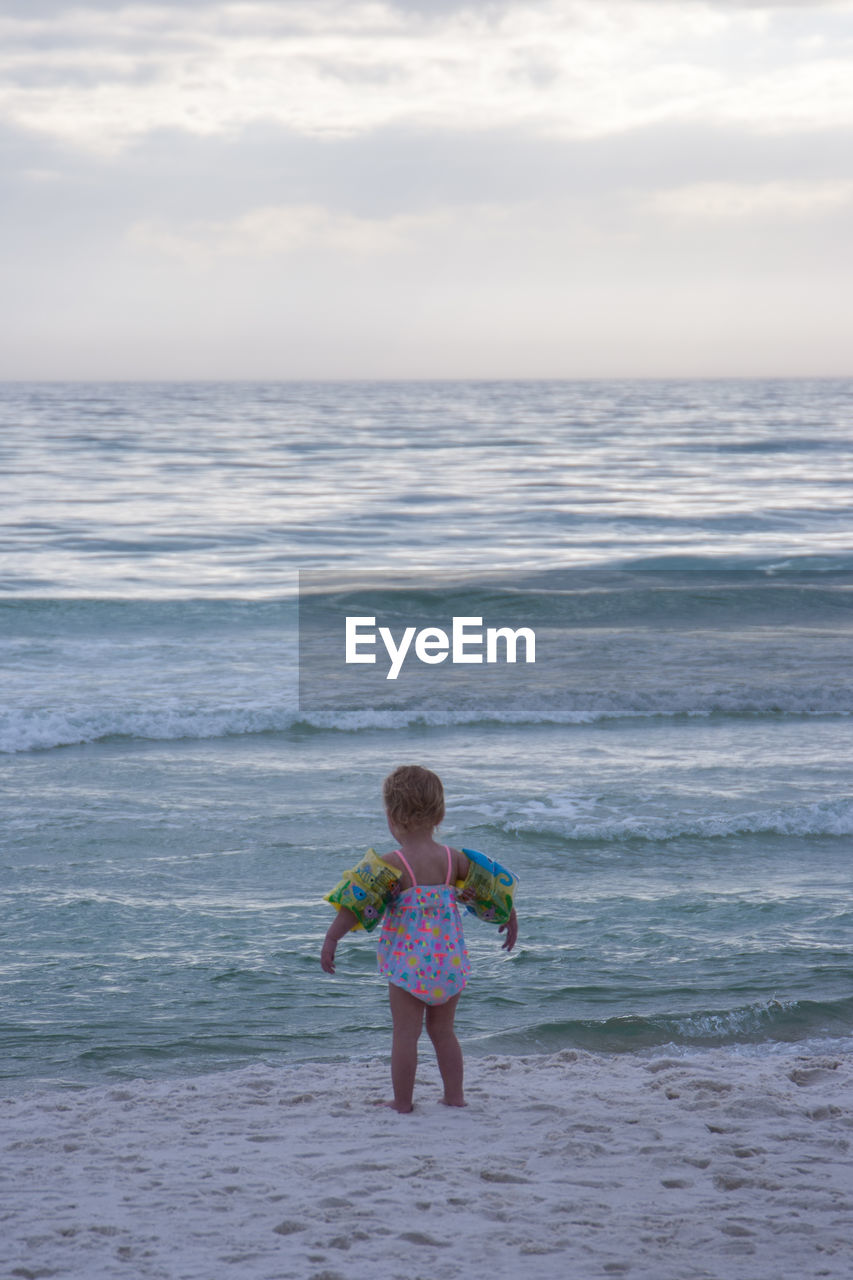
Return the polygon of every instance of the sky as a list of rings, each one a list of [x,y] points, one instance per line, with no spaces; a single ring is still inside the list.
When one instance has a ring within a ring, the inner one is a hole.
[[[853,1],[653,0],[253,0],[249,2],[0,0],[0,379],[217,379],[853,376]]]

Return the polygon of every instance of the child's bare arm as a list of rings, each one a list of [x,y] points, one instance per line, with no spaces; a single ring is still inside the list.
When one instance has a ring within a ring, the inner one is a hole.
[[[342,907],[336,914],[326,933],[321,952],[320,961],[322,969],[327,973],[334,974],[335,970],[334,960],[337,942],[358,923],[356,915],[346,907]]]
[[[518,922],[515,908],[513,907],[509,920],[504,924],[499,927],[499,933],[506,933],[506,938],[501,949],[511,951],[516,943],[518,935]]]

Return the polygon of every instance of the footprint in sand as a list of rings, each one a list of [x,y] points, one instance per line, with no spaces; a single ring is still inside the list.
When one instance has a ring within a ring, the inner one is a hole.
[[[839,1063],[835,1062],[817,1065],[810,1067],[796,1068],[788,1073],[788,1078],[799,1087],[807,1087],[831,1078]]]
[[[414,1244],[432,1247],[448,1247],[449,1241],[436,1239],[422,1232],[416,1231],[407,1232],[401,1233],[398,1238]]]
[[[512,1184],[524,1184],[529,1182],[528,1178],[501,1171],[481,1170],[480,1175],[481,1179],[487,1182],[493,1183]]]

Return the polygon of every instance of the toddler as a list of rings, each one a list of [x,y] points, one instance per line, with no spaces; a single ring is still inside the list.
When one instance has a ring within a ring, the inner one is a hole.
[[[443,785],[436,774],[419,766],[401,766],[384,779],[383,796],[389,829],[400,848],[382,858],[403,873],[383,919],[378,952],[379,972],[388,978],[393,1028],[391,1063],[393,1098],[387,1105],[399,1112],[411,1112],[417,1063],[417,1045],[425,1019],[444,1087],[443,1104],[464,1107],[462,1052],[454,1031],[455,1010],[470,969],[454,885],[468,875],[469,861],[461,851],[437,843],[433,832],[445,816]],[[354,913],[342,907],[328,929],[321,953],[322,970],[333,974],[336,943],[357,923]],[[499,929],[506,934],[503,949],[510,951],[517,941],[517,919],[514,909],[508,922]]]

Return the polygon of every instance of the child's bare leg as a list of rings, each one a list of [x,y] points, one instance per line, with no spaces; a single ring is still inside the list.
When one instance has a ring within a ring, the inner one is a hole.
[[[393,1023],[393,1031],[391,1061],[391,1073],[394,1098],[388,1105],[400,1112],[410,1112],[413,1108],[413,1092],[418,1059],[417,1044],[422,1029],[425,1004],[402,988],[389,983],[389,997]]]
[[[457,994],[444,1004],[428,1006],[426,1014],[427,1031],[434,1046],[438,1065],[444,1086],[444,1096],[442,1100],[448,1106],[465,1106],[463,1087],[463,1058],[461,1049],[454,1030],[454,1021],[459,995]]]

